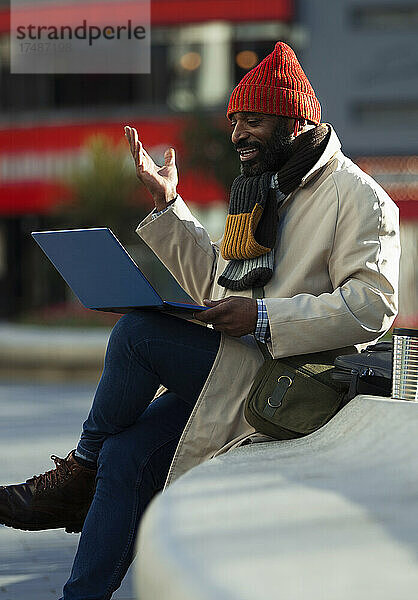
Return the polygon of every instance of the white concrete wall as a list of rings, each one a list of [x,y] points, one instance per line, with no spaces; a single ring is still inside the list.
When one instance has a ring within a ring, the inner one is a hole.
[[[418,404],[360,395],[322,429],[303,439],[242,447],[195,468],[175,483],[152,503],[143,520],[138,543],[139,552],[136,569],[137,595],[140,600],[306,600],[412,600],[418,592]]]

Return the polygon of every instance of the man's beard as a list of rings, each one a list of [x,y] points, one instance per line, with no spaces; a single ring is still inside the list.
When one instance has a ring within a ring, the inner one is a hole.
[[[286,163],[292,154],[293,150],[292,148],[294,139],[292,134],[288,132],[288,127],[286,123],[279,121],[276,127],[273,131],[270,139],[264,144],[257,142],[242,142],[235,145],[237,149],[248,147],[255,147],[259,152],[255,161],[241,162],[241,174],[245,176],[252,176],[259,175],[267,171],[276,172]]]

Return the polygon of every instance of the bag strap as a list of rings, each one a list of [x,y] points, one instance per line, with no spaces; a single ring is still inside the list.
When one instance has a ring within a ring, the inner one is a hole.
[[[255,299],[263,299],[264,297],[264,287],[253,287],[252,290],[252,298]]]

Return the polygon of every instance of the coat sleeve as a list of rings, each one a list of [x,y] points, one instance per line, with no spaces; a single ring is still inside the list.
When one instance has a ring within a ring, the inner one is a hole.
[[[338,212],[333,245],[328,261],[328,270],[333,291],[315,296],[304,292],[289,298],[265,298],[269,319],[271,338],[269,349],[275,358],[342,347],[369,342],[377,339],[389,329],[397,313],[398,274],[400,253],[398,216],[398,209],[389,197],[375,182],[353,177],[343,172],[333,173]]]
[[[154,252],[175,278],[183,289],[197,302],[201,304],[204,298],[209,298],[213,279],[215,274],[216,264],[219,248],[217,244],[212,243],[208,234],[204,228],[192,214],[180,197],[163,213],[153,219],[151,212],[139,225],[136,232]]]

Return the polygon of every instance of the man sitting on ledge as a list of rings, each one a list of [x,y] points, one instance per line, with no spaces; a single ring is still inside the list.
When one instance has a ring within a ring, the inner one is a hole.
[[[53,457],[57,468],[18,484],[0,489],[0,522],[15,528],[34,530],[63,527],[82,533],[70,578],[64,588],[64,600],[108,599],[119,585],[133,557],[134,540],[141,516],[152,497],[167,484],[194,466],[235,445],[266,439],[246,422],[243,413],[244,401],[263,359],[254,338],[265,343],[274,358],[370,343],[387,332],[396,315],[399,245],[397,208],[380,186],[342,154],[338,138],[331,126],[320,122],[320,104],[292,49],[279,41],[273,52],[243,78],[231,95],[227,112],[232,127],[232,141],[240,157],[241,173],[231,187],[229,214],[222,243],[215,245],[176,192],[178,178],[173,148],[166,151],[164,167],[158,167],[145,151],[134,128],[125,128],[138,175],[155,199],[155,209],[136,230],[195,301],[211,308],[195,317],[211,328],[159,313],[138,310],[120,318],[110,336],[103,373],[77,448],[64,459]]]

